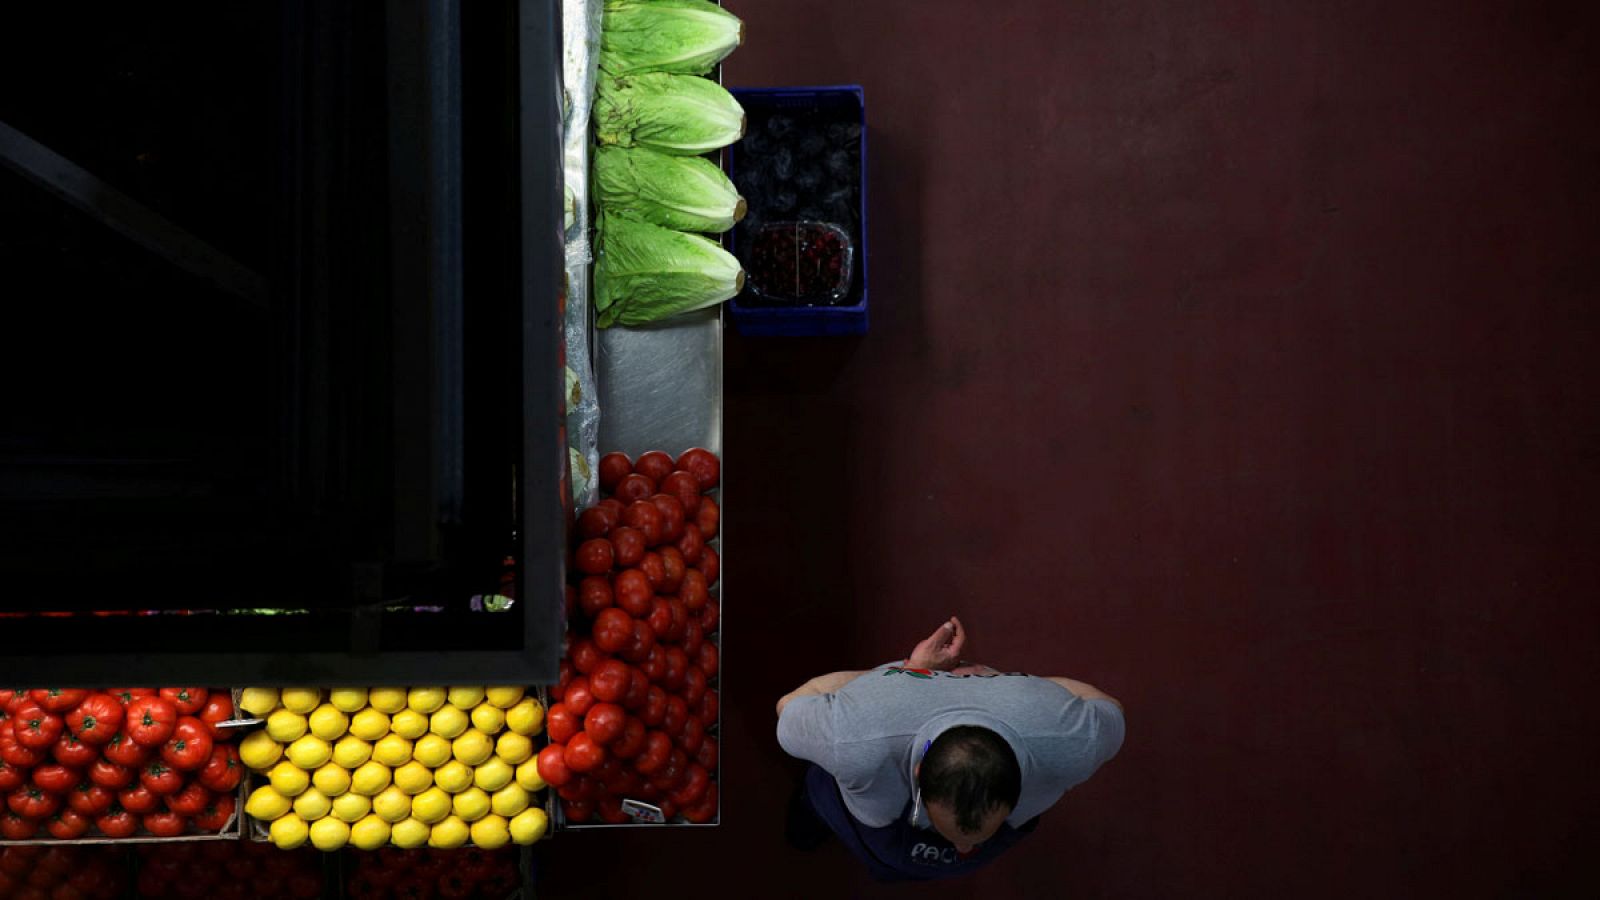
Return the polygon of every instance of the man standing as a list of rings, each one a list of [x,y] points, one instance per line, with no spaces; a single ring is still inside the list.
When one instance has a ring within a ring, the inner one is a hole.
[[[788,754],[812,763],[790,811],[790,841],[812,847],[825,837],[816,823],[824,823],[881,880],[933,879],[967,874],[992,860],[1035,829],[1038,816],[1071,788],[1087,779],[1122,747],[1125,725],[1120,702],[1090,685],[1067,678],[1043,678],[966,664],[959,657],[967,635],[954,617],[919,644],[905,662],[864,671],[838,672],[812,679],[778,701],[778,740]]]

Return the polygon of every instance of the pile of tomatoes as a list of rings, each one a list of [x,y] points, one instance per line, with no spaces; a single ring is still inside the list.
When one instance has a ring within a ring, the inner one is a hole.
[[[0,898],[7,900],[113,900],[123,895],[127,885],[127,867],[117,848],[99,847],[48,847],[27,845],[6,847],[0,854]]]
[[[65,841],[85,837],[124,838],[136,835],[175,837],[194,832],[219,833],[234,816],[236,789],[244,773],[230,731],[218,726],[234,717],[231,696],[226,689],[186,688],[120,688],[104,690],[62,689],[0,690],[0,838],[22,840],[48,836]]]
[[[313,900],[324,895],[325,880],[322,855],[309,847],[286,852],[266,843],[232,840],[212,840],[143,845],[139,848],[139,869],[136,882],[138,896],[152,898],[170,897],[233,900],[284,898],[291,900]]]
[[[719,669],[719,600],[710,593],[719,575],[720,558],[710,543],[718,533],[720,510],[711,493],[720,482],[720,461],[707,450],[695,448],[674,459],[655,450],[633,462],[616,452],[600,459],[600,485],[611,495],[580,515],[574,568],[582,578],[569,593],[569,644],[545,723],[551,743],[538,754],[538,772],[560,795],[567,821],[578,824],[596,818],[613,824],[631,821],[621,805],[624,798],[657,805],[668,820],[681,816],[694,824],[713,821],[717,811],[717,738],[711,734],[719,719],[719,697],[712,685]]]
[[[500,900],[511,895],[519,884],[518,859],[515,847],[489,851],[477,848],[464,848],[453,850],[384,848],[376,851],[353,851],[354,871],[347,880],[344,895],[355,900],[385,900],[389,898],[448,898],[454,900],[477,898]]]

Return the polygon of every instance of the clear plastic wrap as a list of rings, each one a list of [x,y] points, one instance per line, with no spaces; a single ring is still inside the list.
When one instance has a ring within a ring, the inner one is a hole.
[[[565,113],[563,140],[565,250],[568,292],[564,330],[567,365],[565,389],[572,498],[577,510],[592,505],[597,499],[598,440],[600,408],[595,374],[589,267],[592,261],[588,191],[590,152],[589,122],[597,70],[602,0],[567,0],[562,4],[564,61]]]

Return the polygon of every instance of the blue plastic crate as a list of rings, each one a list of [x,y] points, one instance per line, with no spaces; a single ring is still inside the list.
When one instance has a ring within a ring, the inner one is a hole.
[[[857,225],[854,241],[856,280],[846,305],[824,306],[772,306],[752,304],[753,292],[749,289],[729,302],[730,317],[741,334],[749,336],[794,336],[864,334],[868,329],[868,284],[867,197],[866,192],[867,148],[864,92],[859,85],[838,86],[730,89],[743,106],[751,123],[765,121],[770,113],[780,110],[843,112],[847,118],[853,115],[861,127],[859,141],[859,175]],[[743,140],[727,148],[725,161],[729,174],[736,179]],[[741,229],[736,227],[728,236],[729,249],[738,257]]]

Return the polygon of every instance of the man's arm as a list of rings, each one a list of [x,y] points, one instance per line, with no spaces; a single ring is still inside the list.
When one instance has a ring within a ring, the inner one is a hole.
[[[851,681],[866,673],[863,671],[842,671],[819,676],[809,680],[793,691],[785,695],[777,702],[776,710],[779,717],[790,700],[798,697],[827,694],[835,692]]]
[[[1082,699],[1088,700],[1097,699],[1104,699],[1110,701],[1122,709],[1121,702],[1093,686],[1083,682],[1063,677],[1048,677],[1049,680]]]

